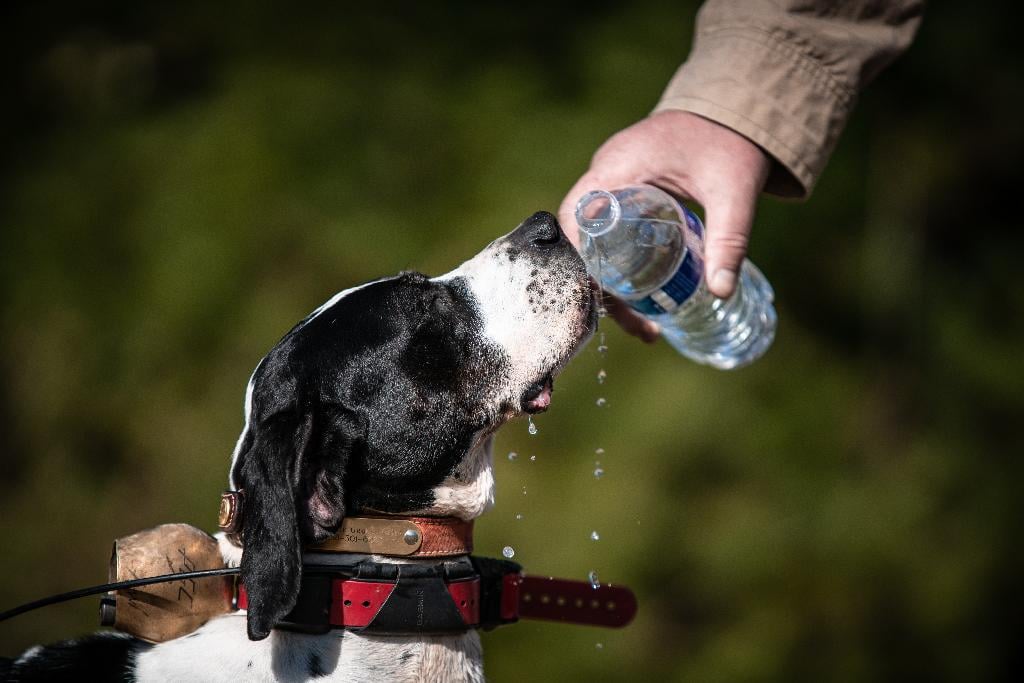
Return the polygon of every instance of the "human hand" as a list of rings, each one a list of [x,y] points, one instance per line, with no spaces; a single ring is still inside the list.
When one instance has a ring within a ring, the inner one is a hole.
[[[738,133],[713,121],[685,111],[664,110],[615,134],[597,150],[587,171],[567,194],[560,207],[559,218],[562,226],[576,226],[576,230],[565,228],[566,236],[579,248],[579,235],[574,213],[577,202],[586,192],[597,189],[609,190],[638,183],[654,184],[681,199],[693,200],[704,207],[706,222],[705,261],[707,282],[712,293],[721,298],[728,298],[735,289],[739,270],[746,253],[758,196],[763,188],[770,169],[770,159],[757,145]],[[649,342],[658,338],[658,326],[635,312],[625,303],[606,294],[605,301],[609,313],[626,332]]]

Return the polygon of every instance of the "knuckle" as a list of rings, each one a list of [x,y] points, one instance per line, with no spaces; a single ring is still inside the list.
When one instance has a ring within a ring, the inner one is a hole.
[[[724,252],[746,252],[749,245],[749,237],[741,233],[727,233],[714,236],[709,240],[709,249],[713,251]]]

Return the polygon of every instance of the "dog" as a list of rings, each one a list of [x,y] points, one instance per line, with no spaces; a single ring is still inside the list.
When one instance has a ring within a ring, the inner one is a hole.
[[[552,214],[540,211],[451,272],[433,278],[411,271],[338,292],[288,332],[255,367],[245,394],[245,424],[232,456],[230,488],[245,491],[246,526],[241,546],[222,533],[216,537],[227,566],[238,566],[248,593],[248,609],[217,617],[187,636],[154,645],[114,631],[29,650],[8,665],[7,680],[272,681],[483,681],[481,644],[476,630],[450,635],[380,636],[340,630],[314,635],[273,628],[294,608],[302,576],[303,548],[332,537],[344,517],[360,513],[477,518],[493,505],[492,437],[499,427],[524,413],[539,413],[549,407],[555,377],[593,334],[597,320],[595,291],[583,262]],[[366,556],[338,556],[337,562],[358,562]]]

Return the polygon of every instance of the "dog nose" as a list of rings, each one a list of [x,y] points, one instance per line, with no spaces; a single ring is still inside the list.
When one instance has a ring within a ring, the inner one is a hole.
[[[540,248],[550,247],[560,244],[565,238],[555,216],[548,212],[541,211],[534,214],[524,221],[520,229],[524,234],[525,239],[530,245]]]

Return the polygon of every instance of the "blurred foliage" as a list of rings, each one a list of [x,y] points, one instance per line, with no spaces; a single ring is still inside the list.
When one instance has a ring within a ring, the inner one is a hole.
[[[43,2],[4,10],[0,260],[0,540],[0,607],[103,580],[111,539],[161,522],[185,521],[210,529],[238,430],[245,383],[256,362],[292,324],[340,288],[403,269],[444,272],[537,209],[554,209],[604,138],[646,114],[688,48],[696,4],[427,3],[393,13],[335,4],[302,10],[279,3],[99,3],[100,7]],[[1022,61],[1014,26],[997,9],[936,2],[912,51],[869,89],[813,198],[803,205],[764,201],[750,253],[775,285],[781,323],[775,348],[752,368],[724,374],[685,362],[663,344],[646,348],[606,325],[611,351],[602,359],[591,346],[566,372],[536,438],[515,422],[498,437],[498,505],[478,526],[478,550],[496,556],[507,543],[529,571],[630,584],[640,596],[640,616],[622,632],[524,622],[483,636],[491,680],[991,680],[1021,667],[1022,447],[1018,421],[1024,413],[1024,291],[1018,280],[1024,237],[1013,205],[1024,149]],[[1,653],[95,629],[93,602],[81,601],[0,624]]]

